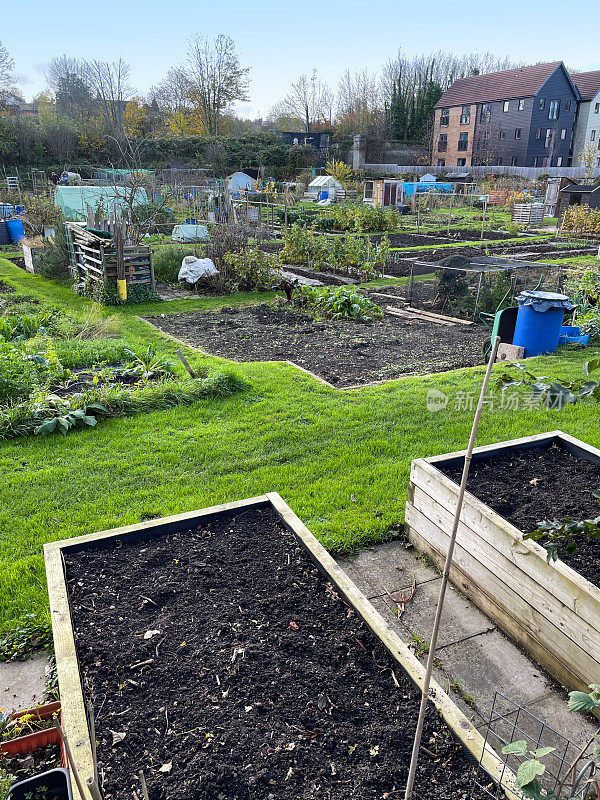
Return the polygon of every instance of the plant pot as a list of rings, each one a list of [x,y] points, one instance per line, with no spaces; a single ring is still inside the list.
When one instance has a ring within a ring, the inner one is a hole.
[[[6,741],[2,742],[0,748],[3,754],[9,756],[31,752],[39,748],[52,744],[60,744],[60,737],[58,732],[54,726],[46,729],[38,731]],[[33,713],[36,718],[41,720],[50,719],[55,713],[61,709],[61,703],[59,701],[14,713],[11,718],[17,719],[27,714]],[[65,756],[61,745],[61,761],[65,764]]]
[[[7,800],[25,800],[25,798],[33,796],[36,800],[72,800],[72,792],[69,774],[67,769],[61,768],[56,768],[16,783],[11,786],[7,796]],[[35,794],[42,786],[47,790],[43,793]]]

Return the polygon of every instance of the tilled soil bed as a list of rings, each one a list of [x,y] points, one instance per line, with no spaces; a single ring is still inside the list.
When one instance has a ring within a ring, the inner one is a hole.
[[[131,800],[134,791],[141,797],[137,772],[143,768],[152,800],[378,800],[400,796],[406,779],[420,694],[379,642],[327,583],[271,509],[249,509],[232,518],[207,521],[188,531],[159,535],[141,542],[120,541],[107,547],[87,548],[67,556],[66,570],[75,638],[86,696],[93,701],[99,762],[105,800]],[[429,800],[461,800],[467,796],[473,779],[473,763],[432,708],[427,717],[415,796]]]
[[[148,317],[149,321],[178,338],[211,354],[239,361],[261,361],[288,360],[316,374],[338,388],[404,376],[438,372],[482,363],[482,344],[486,337],[486,329],[481,326],[448,326],[416,320],[408,320],[387,316],[369,323],[346,320],[316,320],[305,314],[259,305],[243,309],[223,308],[218,312],[190,312],[162,317]]]
[[[467,486],[469,492],[485,503],[524,533],[529,533],[537,529],[540,522],[547,520],[586,519],[600,517],[600,507],[591,493],[600,490],[600,466],[573,455],[555,443],[548,448],[540,447],[498,454],[472,463]],[[584,535],[579,537],[575,553],[569,554],[561,547],[560,558],[588,580],[600,587],[600,540],[591,540]],[[439,469],[459,484],[463,465],[450,467],[439,464]]]

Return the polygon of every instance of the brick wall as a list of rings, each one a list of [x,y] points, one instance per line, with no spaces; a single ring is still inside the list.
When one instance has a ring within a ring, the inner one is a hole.
[[[442,109],[436,109],[435,113],[433,143],[432,164],[437,165],[439,159],[445,159],[445,166],[457,167],[458,159],[464,158],[466,167],[472,163],[473,145],[477,107],[475,103],[467,107],[471,110],[468,124],[461,122],[463,106],[449,107],[448,112],[448,125],[441,125]],[[467,134],[467,150],[458,149],[460,134]],[[446,135],[446,150],[440,150],[440,135]]]

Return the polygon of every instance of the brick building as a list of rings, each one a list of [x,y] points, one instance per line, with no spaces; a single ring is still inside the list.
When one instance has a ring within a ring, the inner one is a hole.
[[[567,166],[571,164],[574,128],[580,94],[562,62],[553,62],[459,79],[442,95],[435,108],[432,163],[441,166],[501,165],[523,166]]]

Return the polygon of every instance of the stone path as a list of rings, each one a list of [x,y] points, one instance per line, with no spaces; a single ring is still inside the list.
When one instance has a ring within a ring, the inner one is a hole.
[[[500,692],[512,701],[520,705],[576,744],[583,745],[597,728],[584,715],[567,712],[567,692],[501,633],[494,623],[453,587],[448,587],[438,640],[435,677],[465,714],[485,736],[495,692]],[[425,664],[441,579],[439,573],[413,548],[398,540],[363,550],[356,557],[339,559],[338,563],[421,660]],[[411,586],[416,577],[416,592],[398,620],[398,608],[389,595],[398,598],[396,593]],[[507,701],[501,708],[509,717],[517,714]]]
[[[19,711],[44,702],[45,670],[48,664],[46,653],[37,653],[25,661],[0,662],[0,708],[10,712]]]

